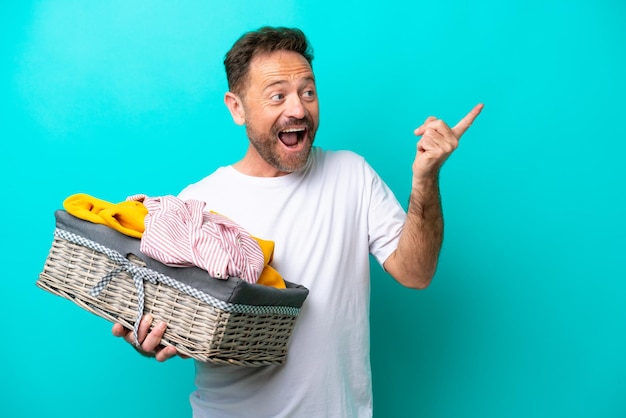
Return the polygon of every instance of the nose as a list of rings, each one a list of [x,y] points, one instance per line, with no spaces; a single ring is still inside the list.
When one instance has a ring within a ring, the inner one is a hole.
[[[286,106],[285,108],[284,115],[291,118],[300,119],[304,118],[305,114],[306,114],[306,110],[302,101],[299,95],[291,95],[286,102]]]

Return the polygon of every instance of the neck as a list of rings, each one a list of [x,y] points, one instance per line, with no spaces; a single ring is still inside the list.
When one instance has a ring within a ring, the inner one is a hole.
[[[241,173],[249,176],[258,177],[278,177],[290,174],[287,172],[281,171],[268,163],[257,152],[252,145],[250,145],[244,157],[232,166]]]

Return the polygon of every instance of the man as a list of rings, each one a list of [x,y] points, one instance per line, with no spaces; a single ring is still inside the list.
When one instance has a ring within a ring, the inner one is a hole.
[[[291,337],[287,360],[284,365],[259,368],[214,365],[198,362],[196,366],[196,391],[190,396],[195,417],[369,417],[372,413],[371,375],[369,357],[369,254],[373,255],[389,274],[404,286],[421,289],[428,286],[435,272],[442,240],[443,226],[438,184],[439,169],[458,144],[458,140],[482,110],[479,104],[453,128],[437,118],[429,117],[414,133],[420,137],[413,166],[412,191],[406,214],[388,187],[362,158],[348,151],[329,152],[312,146],[319,122],[319,112],[315,78],[311,65],[312,53],[302,32],[296,29],[266,27],[243,35],[226,55],[225,64],[229,87],[224,100],[236,124],[245,125],[249,143],[246,155],[236,164],[220,168],[209,176],[183,190],[178,197],[205,201],[208,208],[229,216],[252,234],[276,242],[273,266],[288,280],[302,284],[310,290]],[[159,324],[150,332],[151,317],[144,317],[139,330],[140,352],[162,361],[176,355],[175,348],[158,345],[167,324]],[[112,332],[132,342],[132,335],[117,323]]]

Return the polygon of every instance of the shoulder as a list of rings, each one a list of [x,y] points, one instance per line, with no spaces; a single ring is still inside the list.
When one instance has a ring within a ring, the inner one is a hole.
[[[370,168],[364,157],[350,150],[325,150],[315,147],[312,154],[314,158],[314,164],[326,170],[339,171],[350,171],[361,170],[366,167]]]
[[[313,150],[315,157],[325,161],[333,162],[340,161],[346,161],[350,162],[359,163],[365,162],[364,157],[352,151],[348,150],[330,150],[318,148],[316,146]]]
[[[352,151],[348,150],[326,150],[316,149],[315,157],[316,163],[324,172],[331,173],[336,176],[362,177],[368,179],[379,176],[363,156]]]
[[[378,182],[379,176],[369,164],[364,157],[352,151],[346,150],[326,150],[316,149],[312,156],[314,156],[310,170],[311,177],[315,179],[322,179],[326,184],[331,183],[337,186],[332,187],[344,187],[349,193],[358,192],[364,192],[370,189],[374,184]]]
[[[211,189],[218,185],[223,184],[227,179],[232,168],[228,166],[224,166],[219,168],[212,173],[200,180],[185,187],[178,195],[178,197],[185,200],[188,199],[197,199]]]

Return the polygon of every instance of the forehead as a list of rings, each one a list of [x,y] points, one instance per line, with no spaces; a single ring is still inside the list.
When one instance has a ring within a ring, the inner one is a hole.
[[[262,88],[268,85],[278,82],[291,82],[305,80],[315,81],[311,66],[303,56],[293,51],[275,51],[270,53],[259,54],[253,58],[250,64],[249,72],[250,80],[252,84]]]

